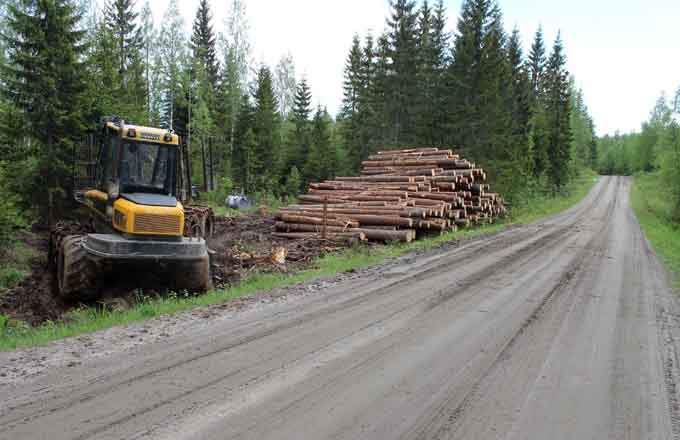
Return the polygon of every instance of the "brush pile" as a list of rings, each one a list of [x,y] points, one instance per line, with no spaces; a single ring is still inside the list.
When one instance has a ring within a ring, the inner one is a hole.
[[[463,159],[448,149],[428,148],[382,151],[363,162],[361,177],[337,177],[333,180],[310,184],[308,193],[299,197],[299,204],[289,206],[280,210],[276,224],[277,236],[292,238],[320,235],[334,240],[393,241],[409,242],[422,235],[439,234],[482,223],[490,223],[507,212],[503,200],[498,194],[490,192],[490,187],[486,183],[486,173],[468,160]]]

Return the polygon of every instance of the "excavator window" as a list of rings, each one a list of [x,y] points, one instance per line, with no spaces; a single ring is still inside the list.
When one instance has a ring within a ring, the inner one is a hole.
[[[119,173],[123,192],[142,192],[164,194],[173,194],[175,185],[174,180],[177,148],[173,146],[135,142],[123,142],[122,154]]]

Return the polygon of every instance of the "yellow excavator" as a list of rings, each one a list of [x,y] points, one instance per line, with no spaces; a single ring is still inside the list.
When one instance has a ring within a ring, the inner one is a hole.
[[[62,297],[77,299],[97,297],[100,282],[105,275],[115,280],[117,276],[135,272],[140,279],[153,274],[160,276],[165,286],[179,290],[205,291],[211,287],[210,262],[205,236],[210,233],[212,217],[211,210],[184,207],[181,201],[182,149],[179,136],[168,130],[126,124],[124,120],[104,117],[96,142],[98,151],[90,169],[89,187],[75,189],[76,199],[80,204],[75,221],[58,223],[52,230],[50,238],[50,261],[55,273],[55,287]]]

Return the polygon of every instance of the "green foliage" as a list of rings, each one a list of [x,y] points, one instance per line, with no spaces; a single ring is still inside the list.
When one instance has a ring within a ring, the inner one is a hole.
[[[558,34],[548,61],[545,76],[545,90],[547,129],[547,153],[548,163],[547,172],[550,183],[555,189],[560,189],[568,182],[571,157],[571,149],[572,135],[571,122],[569,76],[566,70],[566,60],[563,50],[561,36]]]
[[[24,279],[27,273],[25,272],[13,267],[6,268],[2,267],[4,268],[0,268],[0,291],[5,288],[9,288],[14,286]]]
[[[8,49],[8,60],[3,69],[3,93],[14,108],[15,126],[3,125],[4,134],[16,143],[35,144],[33,152],[38,160],[40,172],[32,176],[34,185],[43,188],[24,197],[43,209],[44,218],[50,217],[63,200],[69,187],[68,170],[67,166],[74,142],[83,130],[82,104],[86,86],[82,61],[84,50],[83,41],[85,34],[79,27],[79,15],[71,1],[34,2],[29,0],[23,0],[9,5],[8,30],[3,36]]]
[[[274,90],[271,72],[266,66],[262,66],[258,72],[256,88],[254,92],[254,108],[252,129],[254,137],[253,149],[250,158],[253,172],[252,176],[255,187],[267,191],[274,191],[274,182],[278,181],[277,171],[281,160],[280,151],[280,137],[278,133],[280,126],[280,116],[278,112],[278,105]]]
[[[331,143],[330,118],[326,110],[319,107],[315,115],[312,126],[311,141],[311,150],[306,164],[304,170],[304,183],[316,182],[333,178],[338,170],[338,162],[337,153],[334,149]]]
[[[666,184],[666,178],[659,172],[636,175],[631,195],[632,206],[646,236],[654,248],[659,254],[675,278],[675,285],[680,288],[680,220],[675,213],[677,208],[674,202],[677,198]]]
[[[8,176],[6,172],[6,168],[4,163],[0,161],[0,243],[8,244],[12,241],[16,230],[26,226],[26,222],[22,217],[18,204],[20,198],[10,188],[8,184]]]
[[[294,99],[291,120],[294,125],[294,129],[288,132],[285,159],[284,171],[295,167],[298,171],[303,169],[310,152],[311,136],[310,128],[311,128],[310,120],[312,95],[307,82],[306,78],[302,78],[297,87]]]
[[[189,80],[186,70],[186,63],[187,57],[184,30],[184,21],[179,11],[177,0],[171,0],[167,10],[164,15],[158,42],[158,48],[162,103],[161,114],[161,126],[172,129],[185,136],[186,125],[188,118],[186,114],[186,100]]]
[[[666,96],[662,95],[657,101],[650,115],[649,121],[643,123],[640,132],[622,135],[618,133],[612,136],[605,136],[598,141],[598,169],[605,174],[621,174],[625,175],[654,172],[657,178],[651,180],[660,184],[658,190],[667,197],[664,219],[668,222],[680,222],[680,127],[673,117],[673,111],[667,100]]]
[[[669,126],[663,138],[663,147],[660,151],[658,161],[661,178],[663,183],[667,187],[668,198],[669,214],[670,220],[676,224],[680,224],[680,126],[674,121]]]
[[[293,198],[298,196],[300,194],[302,183],[302,178],[300,173],[296,166],[293,166],[290,170],[290,172],[286,180],[285,189],[285,195]]]
[[[205,72],[205,82],[210,85],[210,90],[215,90],[217,86],[219,71],[219,63],[217,59],[216,46],[216,39],[211,22],[212,18],[212,14],[207,0],[201,0],[193,24],[193,31],[190,43],[195,64],[199,65]]]

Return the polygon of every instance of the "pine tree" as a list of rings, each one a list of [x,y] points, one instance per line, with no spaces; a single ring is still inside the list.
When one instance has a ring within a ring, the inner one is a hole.
[[[272,74],[268,67],[262,66],[258,71],[256,87],[254,95],[255,107],[253,132],[255,137],[255,147],[251,160],[254,164],[253,168],[255,185],[258,190],[272,191],[274,182],[278,181],[279,176],[275,174],[280,164],[280,143],[279,132],[280,116],[277,111],[278,105],[274,91]]]
[[[212,20],[212,14],[207,0],[200,0],[199,6],[193,24],[193,31],[191,39],[191,47],[194,60],[200,64],[206,73],[207,80],[213,91],[217,88],[219,69],[219,65],[216,53],[216,39],[211,22]]]
[[[68,188],[69,182],[66,164],[70,159],[73,142],[82,135],[84,126],[81,111],[86,87],[83,74],[84,70],[81,60],[84,53],[83,40],[86,34],[78,28],[80,18],[72,1],[57,0],[46,2],[37,2],[29,0],[22,0],[9,5],[8,31],[4,36],[8,49],[8,62],[3,71],[3,93],[21,114],[27,131],[40,148],[37,152],[39,172],[34,177],[33,188],[24,188],[42,208],[47,208],[46,217],[51,221],[53,205],[60,201],[54,199]]]
[[[415,141],[415,116],[413,105],[416,100],[418,92],[417,65],[414,61],[418,57],[417,38],[417,14],[415,10],[415,2],[410,0],[390,0],[391,11],[387,24],[389,31],[388,35],[391,75],[389,85],[387,107],[390,125],[392,129],[391,138],[394,145],[406,145]]]
[[[569,77],[566,67],[566,59],[560,34],[558,34],[547,64],[545,83],[548,144],[547,152],[548,162],[548,178],[554,188],[561,189],[568,181],[571,156],[571,148],[572,135],[570,121],[570,100]]]

